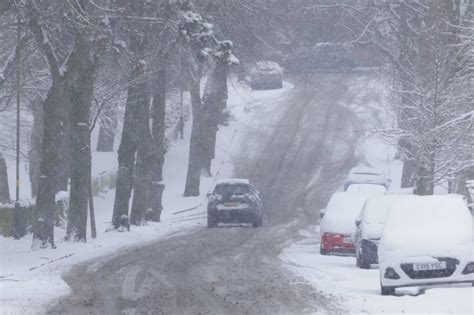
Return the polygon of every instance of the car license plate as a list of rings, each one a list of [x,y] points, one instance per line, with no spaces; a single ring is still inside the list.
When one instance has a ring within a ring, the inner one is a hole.
[[[351,236],[347,237],[344,238],[344,243],[349,244],[353,244],[354,242],[354,238]]]
[[[416,271],[422,271],[437,270],[446,269],[446,262],[431,262],[427,263],[413,263],[413,270]]]
[[[237,207],[241,204],[238,202],[224,202],[224,206],[227,207]]]

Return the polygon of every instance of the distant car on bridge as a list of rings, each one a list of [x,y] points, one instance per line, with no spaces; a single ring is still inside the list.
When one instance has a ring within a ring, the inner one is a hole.
[[[250,223],[255,227],[262,226],[262,201],[256,188],[250,183],[248,179],[225,179],[219,181],[216,185],[214,191],[208,195],[208,228],[216,227],[220,223]]]
[[[281,89],[283,85],[283,70],[279,64],[275,62],[269,61],[260,61],[255,64],[250,73],[250,85],[253,90],[277,89]]]

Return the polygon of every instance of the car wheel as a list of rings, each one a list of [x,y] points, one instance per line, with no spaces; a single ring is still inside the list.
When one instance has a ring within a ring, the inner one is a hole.
[[[212,228],[217,226],[217,222],[215,220],[212,216],[208,214],[207,221],[207,226],[208,228]]]
[[[360,260],[360,268],[363,269],[370,269],[371,265],[368,263],[362,260],[361,262]]]
[[[255,218],[252,224],[253,227],[256,228],[260,226],[260,220],[257,216],[257,218]]]
[[[358,259],[358,266],[362,269],[370,269],[370,267],[371,265],[364,260],[363,257],[359,256]]]
[[[328,251],[326,251],[323,247],[321,243],[320,250],[320,254],[323,255],[328,255]]]
[[[394,295],[395,293],[395,287],[386,287],[381,285],[381,295],[385,296],[390,295]]]

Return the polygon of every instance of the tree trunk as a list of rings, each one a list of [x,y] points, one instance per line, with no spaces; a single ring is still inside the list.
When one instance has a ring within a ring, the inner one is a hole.
[[[228,96],[227,89],[227,79],[228,73],[227,64],[217,61],[212,70],[205,87],[203,98],[205,117],[206,122],[204,125],[203,146],[204,154],[203,171],[209,176],[211,176],[211,167],[212,161],[215,157],[215,149],[219,122],[223,109],[225,109]]]
[[[435,173],[435,154],[432,150],[431,153],[425,155],[430,160],[420,162],[419,166],[416,172],[415,179],[415,193],[422,196],[425,195],[433,195],[434,191]]]
[[[33,125],[30,137],[29,163],[29,175],[31,187],[31,194],[33,198],[37,196],[39,179],[41,156],[41,145],[43,138],[43,106],[41,98],[38,97],[33,100],[31,104],[33,115]]]
[[[402,159],[403,163],[401,183],[401,188],[409,188],[414,187],[415,183],[415,176],[417,165],[415,159],[417,149],[412,145],[410,144],[408,139],[403,138],[398,141],[398,145],[403,155]]]
[[[158,72],[158,78],[153,99],[152,112],[153,156],[153,165],[151,183],[149,197],[149,203],[150,211],[148,214],[148,219],[159,223],[162,210],[162,195],[165,188],[164,184],[162,182],[163,178],[162,174],[166,151],[165,142],[165,132],[166,128],[165,124],[166,110],[167,73],[166,65],[163,66],[165,67]],[[167,59],[165,56],[163,65],[165,64]]]
[[[0,203],[8,203],[11,201],[10,198],[9,188],[8,181],[7,168],[5,159],[2,154],[1,152],[0,155]]]
[[[72,132],[71,136],[72,154],[75,158],[71,160],[71,180],[70,203],[66,239],[78,241],[86,241],[87,221],[89,188],[90,164],[90,151],[89,118],[94,86],[94,74],[95,66],[93,58],[91,54],[92,49],[91,45],[90,36],[85,32],[77,35],[74,51],[71,55],[71,70],[78,74],[74,78],[74,83],[71,87],[71,95],[72,109],[71,114]]]
[[[43,137],[41,154],[40,171],[35,213],[33,224],[33,248],[41,247],[45,248],[50,246],[54,248],[54,236],[55,200],[55,195],[58,190],[57,184],[58,172],[57,166],[60,162],[58,144],[62,135],[60,135],[62,111],[66,110],[68,106],[63,105],[70,100],[66,97],[67,78],[59,78],[54,80],[46,98],[43,104]]]
[[[120,146],[118,150],[118,161],[119,167],[117,176],[113,215],[112,221],[115,228],[119,228],[125,224],[128,224],[129,198],[130,199],[133,186],[133,180],[135,157],[137,150],[138,144],[141,140],[138,136],[138,120],[140,108],[144,98],[146,89],[143,78],[145,67],[138,61],[134,66],[131,73],[130,82],[135,82],[129,86]],[[137,55],[143,56],[144,50],[143,43],[136,37],[130,47],[137,49]]]
[[[140,139],[137,152],[137,158],[134,181],[132,206],[130,216],[130,223],[134,225],[144,225],[147,217],[148,201],[149,189],[151,185],[153,157],[153,143],[150,128],[150,120],[149,101],[146,92],[146,85],[143,84],[137,105],[139,109],[137,118],[138,122],[137,130],[138,138]]]
[[[200,192],[200,179],[201,173],[204,163],[203,140],[202,142],[203,134],[203,127],[204,125],[200,92],[200,78],[190,79],[190,89],[192,108],[193,117],[191,138],[190,141],[190,147],[189,158],[186,182],[185,186],[184,197],[193,196],[199,196]]]
[[[71,71],[67,71],[62,76],[55,52],[42,27],[40,19],[41,14],[33,2],[26,2],[30,30],[33,34],[36,42],[46,57],[51,71],[52,83],[47,96],[43,104],[43,139],[41,149],[40,173],[39,177],[35,211],[33,221],[33,239],[32,248],[54,246],[54,223],[56,206],[55,201],[55,195],[60,185],[64,186],[69,176],[64,165],[69,159],[69,148],[67,144],[69,140],[68,129],[64,127],[69,125],[70,103],[70,87],[72,82]],[[69,69],[69,60],[64,68]]]

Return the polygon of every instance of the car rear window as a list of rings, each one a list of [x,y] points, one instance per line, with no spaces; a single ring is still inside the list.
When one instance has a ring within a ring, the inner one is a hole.
[[[249,187],[248,185],[236,184],[227,184],[223,185],[217,185],[213,193],[224,196],[231,195],[243,195],[248,193],[249,191]]]
[[[361,172],[354,172],[354,174],[359,175],[367,175],[378,176],[382,176],[381,174],[377,173]]]

